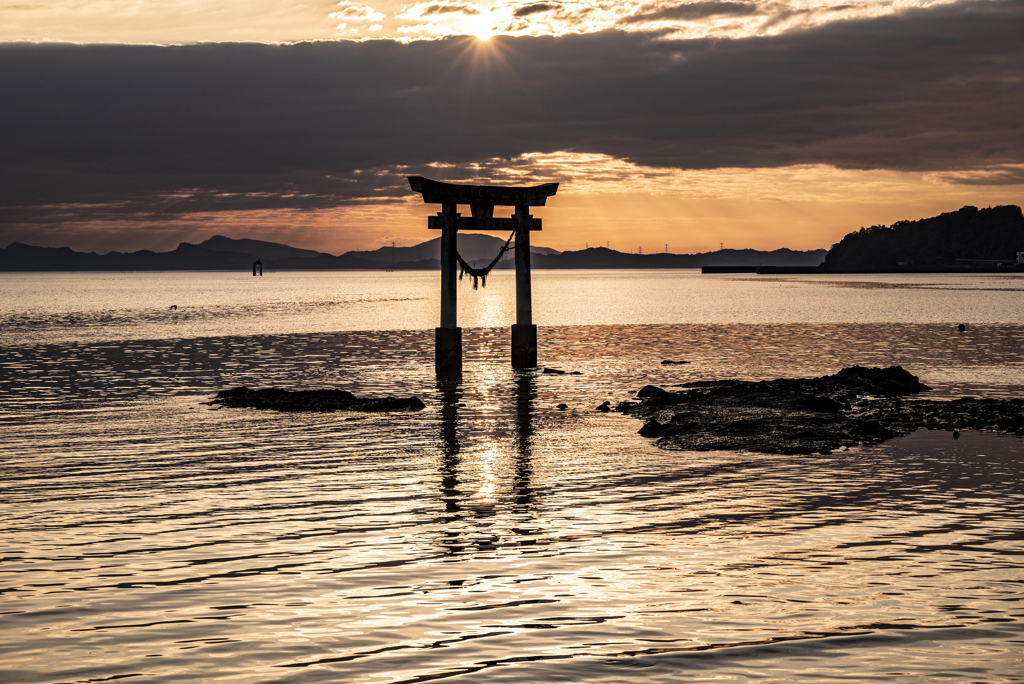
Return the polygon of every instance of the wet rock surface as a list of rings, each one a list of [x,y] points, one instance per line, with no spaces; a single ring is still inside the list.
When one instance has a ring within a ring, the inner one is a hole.
[[[232,408],[253,408],[292,412],[301,412],[360,411],[367,412],[410,411],[422,410],[426,405],[416,396],[406,397],[362,398],[343,390],[325,390],[291,391],[275,388],[254,390],[244,386],[219,392],[209,404]]]
[[[927,400],[916,396],[930,389],[902,367],[870,368],[855,366],[829,376],[807,379],[782,379],[759,382],[733,380],[690,382],[677,392],[647,385],[636,394],[639,401],[621,402],[614,410],[646,420],[639,434],[654,439],[660,448],[683,450],[730,450],[785,454],[828,453],[838,448],[877,443],[924,428],[950,431],[970,429],[1024,435],[1024,399],[1007,400],[963,398],[950,401]]]
[[[541,372],[542,375],[582,375],[581,371],[571,371],[571,372],[559,369],[554,368],[550,368],[544,367]]]

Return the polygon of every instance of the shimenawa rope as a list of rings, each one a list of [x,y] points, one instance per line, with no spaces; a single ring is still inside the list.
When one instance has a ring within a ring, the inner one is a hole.
[[[481,285],[486,286],[486,278],[489,273],[500,260],[504,253],[510,249],[510,244],[515,235],[515,231],[513,231],[504,245],[499,251],[492,261],[485,267],[481,269],[476,269],[469,265],[460,254],[456,250],[456,257],[460,266],[459,280],[461,281],[464,275],[468,274],[473,280],[473,290],[478,289],[478,279]]]

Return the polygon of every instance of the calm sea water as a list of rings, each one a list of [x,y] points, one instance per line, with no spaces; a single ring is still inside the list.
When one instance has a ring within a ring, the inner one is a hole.
[[[467,362],[461,384],[438,384],[432,374],[432,329],[438,317],[437,273],[275,273],[260,278],[226,273],[0,274],[0,682],[191,681],[272,682],[564,681],[1024,682],[1024,490],[1021,475],[1024,441],[995,434],[923,432],[883,445],[811,457],[660,451],[636,433],[636,420],[593,410],[601,401],[624,399],[641,386],[733,377],[752,379],[820,375],[851,365],[903,365],[935,388],[932,396],[1022,396],[1024,376],[1024,279],[1011,276],[872,276],[768,278],[673,272],[535,272],[534,301],[542,364],[582,375],[512,374],[507,363],[513,300],[510,274],[497,273],[483,290],[459,289]],[[217,389],[239,386],[342,387],[364,395],[417,394],[428,404],[418,415],[281,414],[205,406]]]

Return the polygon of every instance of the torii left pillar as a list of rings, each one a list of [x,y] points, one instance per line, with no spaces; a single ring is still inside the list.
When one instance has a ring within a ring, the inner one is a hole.
[[[455,204],[443,204],[441,213],[445,219],[441,232],[441,306],[440,327],[435,328],[435,370],[438,376],[457,376],[462,374],[462,330],[457,324],[457,250],[458,216]]]

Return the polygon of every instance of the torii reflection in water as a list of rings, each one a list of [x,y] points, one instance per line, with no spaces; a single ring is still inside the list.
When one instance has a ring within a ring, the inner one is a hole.
[[[463,395],[460,378],[439,378],[436,386],[441,405],[440,441],[441,445],[439,497],[444,507],[443,522],[447,524],[472,517],[476,519],[488,518],[496,514],[493,504],[485,507],[470,504],[472,497],[460,490],[459,474],[463,459],[460,437],[460,405]],[[512,442],[511,514],[516,518],[532,515],[535,497],[532,481],[533,470],[532,463],[534,435],[534,413],[537,396],[536,380],[532,375],[523,373],[514,376],[514,408],[513,417],[515,432]],[[482,534],[480,529],[473,530],[471,540],[456,526],[447,530],[440,542],[447,553],[454,555],[461,553],[469,546],[481,550],[495,548],[501,541],[496,533]],[[512,530],[518,535],[529,535],[530,539],[520,539],[514,543],[525,545],[535,543],[535,530],[517,521]]]

